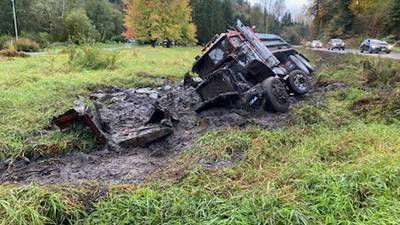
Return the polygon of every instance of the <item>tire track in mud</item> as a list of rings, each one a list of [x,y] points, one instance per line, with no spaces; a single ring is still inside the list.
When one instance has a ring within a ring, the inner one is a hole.
[[[155,104],[167,109],[178,122],[173,124],[174,131],[171,135],[143,147],[124,148],[116,147],[114,143],[106,145],[103,150],[86,154],[79,152],[74,152],[63,156],[34,160],[30,162],[19,160],[11,163],[0,162],[0,183],[29,183],[54,184],[77,184],[89,181],[105,183],[126,183],[135,184],[143,182],[147,176],[161,167],[170,159],[190,147],[195,139],[205,132],[233,127],[238,128],[254,125],[272,129],[282,126],[288,114],[274,114],[263,111],[250,113],[242,110],[218,108],[198,113],[194,111],[200,100],[194,88],[186,87],[182,84],[175,85],[167,81],[162,87],[151,89],[147,88],[131,89],[119,89],[113,88],[96,92],[94,96],[107,99],[100,104],[103,111],[99,118],[107,122],[107,127],[112,128],[108,135],[110,142],[121,132],[125,132],[125,130],[145,124],[146,116]],[[293,102],[298,101],[292,97]]]

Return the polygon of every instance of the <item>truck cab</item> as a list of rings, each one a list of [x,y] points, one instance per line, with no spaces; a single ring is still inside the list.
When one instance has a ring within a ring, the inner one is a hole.
[[[289,46],[282,38],[279,43],[261,39],[250,27],[244,25],[238,20],[234,29],[222,34],[216,36],[204,47],[202,56],[197,58],[193,66],[192,71],[200,76],[204,80],[197,89],[205,103],[203,109],[213,106],[230,105],[234,102],[240,102],[240,105],[263,105],[272,111],[283,112],[287,111],[289,106],[289,94],[297,94],[302,95],[307,93],[311,87],[310,76],[313,70],[307,59]],[[260,104],[254,104],[264,100],[270,103]]]

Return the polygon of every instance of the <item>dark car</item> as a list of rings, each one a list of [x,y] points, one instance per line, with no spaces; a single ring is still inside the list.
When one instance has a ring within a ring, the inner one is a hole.
[[[341,50],[345,50],[345,42],[341,39],[331,39],[327,44],[328,51],[329,50],[336,50],[334,49]]]
[[[375,39],[367,39],[363,41],[360,47],[360,49],[361,53],[366,52],[373,54],[371,53],[377,53],[384,52],[388,54],[392,53],[391,52],[391,46],[385,41],[383,41]]]

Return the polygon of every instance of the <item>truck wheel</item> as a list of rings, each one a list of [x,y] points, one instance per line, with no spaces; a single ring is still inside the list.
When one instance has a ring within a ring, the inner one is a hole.
[[[279,112],[283,113],[288,111],[290,104],[289,96],[284,83],[282,82],[277,78],[273,77],[269,77],[263,81],[262,86],[264,90],[265,94],[265,109],[269,111],[275,112]]]
[[[295,93],[301,95],[303,95],[309,92],[311,88],[311,82],[307,74],[300,70],[295,70],[289,73],[288,81],[290,89]]]
[[[375,52],[371,49],[373,48],[369,48],[368,52],[369,54],[373,54]]]

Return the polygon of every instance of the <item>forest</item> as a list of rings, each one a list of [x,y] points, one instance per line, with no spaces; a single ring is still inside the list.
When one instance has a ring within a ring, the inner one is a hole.
[[[284,1],[270,1],[270,6],[264,8],[262,2],[253,4],[243,0],[199,0],[163,1],[117,0],[15,0],[17,21],[19,37],[28,38],[38,43],[42,47],[46,47],[49,43],[58,42],[78,42],[82,40],[90,40],[104,42],[118,42],[123,41],[127,38],[135,38],[145,42],[166,39],[176,42],[204,44],[217,33],[223,32],[239,18],[247,24],[254,25],[258,32],[269,32],[281,34],[291,41],[297,43],[308,34],[307,24],[294,22],[290,14],[284,11]],[[0,43],[15,36],[11,0],[0,0],[0,7]],[[182,21],[186,23],[184,38],[177,34],[179,29],[176,25]],[[135,12],[141,12],[141,16],[140,20],[135,20],[134,16]],[[139,28],[151,24],[151,31]],[[132,26],[139,26],[137,31],[133,34]],[[134,21],[144,21],[148,24],[131,23]],[[169,15],[161,16],[168,10],[158,10],[168,8]],[[184,9],[177,7],[173,8],[173,5],[183,5]],[[177,18],[174,22],[166,18]],[[183,15],[179,18],[173,15]],[[140,5],[146,7],[141,9]],[[134,8],[137,4],[139,8]]]
[[[400,0],[384,0],[380,1],[368,0],[313,0],[308,12],[312,17],[312,23],[310,27],[310,36],[316,38],[328,38],[338,36],[348,38],[361,38],[365,37],[393,39],[400,39]]]
[[[400,36],[400,0],[386,0],[382,1],[362,0],[316,0],[310,1],[303,15],[295,18],[286,10],[285,1],[269,0],[248,1],[244,0],[154,0],[150,1],[138,0],[15,0],[17,28],[19,36],[25,38],[44,49],[49,43],[60,42],[70,42],[75,43],[91,41],[100,42],[121,42],[134,38],[143,43],[169,41],[179,44],[205,44],[217,33],[225,32],[236,19],[240,19],[246,24],[253,26],[257,32],[279,34],[290,43],[299,45],[302,41],[319,38],[325,40],[335,37],[358,40],[367,37],[378,37],[393,40],[398,40]],[[11,0],[0,0],[0,47],[6,48],[9,40],[15,35]]]

